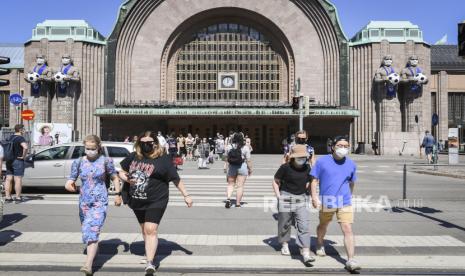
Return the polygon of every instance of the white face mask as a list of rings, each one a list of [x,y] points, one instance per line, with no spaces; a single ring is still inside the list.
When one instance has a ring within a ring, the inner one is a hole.
[[[349,149],[347,148],[337,148],[335,152],[336,154],[339,158],[343,158],[347,156],[349,153]]]
[[[391,66],[393,62],[392,60],[384,60],[384,64],[387,66]]]
[[[70,59],[68,58],[62,58],[62,64],[64,65],[66,65],[70,64]]]
[[[85,150],[85,153],[88,157],[92,158],[97,156],[98,154],[98,150]]]
[[[413,66],[417,66],[418,64],[418,60],[410,60],[410,65]]]
[[[41,65],[45,63],[45,60],[41,58],[38,58],[36,62],[37,62],[38,65]]]
[[[295,161],[296,164],[301,166],[307,163],[307,158],[296,158]]]

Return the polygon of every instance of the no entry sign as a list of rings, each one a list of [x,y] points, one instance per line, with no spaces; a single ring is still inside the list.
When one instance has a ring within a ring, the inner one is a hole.
[[[29,121],[34,119],[35,115],[35,113],[31,110],[24,110],[21,112],[21,116],[23,120]]]

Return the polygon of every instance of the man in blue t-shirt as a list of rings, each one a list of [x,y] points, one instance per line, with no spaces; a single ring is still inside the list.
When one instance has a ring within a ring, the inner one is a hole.
[[[317,247],[316,254],[319,256],[325,256],[324,239],[329,224],[335,213],[344,236],[344,243],[348,257],[345,267],[350,271],[356,271],[362,269],[354,259],[354,238],[352,230],[352,226],[354,218],[354,214],[352,206],[352,195],[356,179],[356,166],[354,162],[347,157],[350,147],[347,136],[340,136],[333,139],[332,150],[332,154],[327,155],[322,157],[317,160],[310,173],[313,178],[311,183],[312,203],[315,208],[320,208],[319,220],[320,222],[317,228]],[[317,185],[319,185],[320,196],[316,192]]]

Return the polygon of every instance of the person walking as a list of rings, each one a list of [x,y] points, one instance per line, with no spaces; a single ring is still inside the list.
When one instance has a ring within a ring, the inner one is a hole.
[[[164,149],[166,145],[166,140],[164,136],[163,136],[161,131],[158,131],[157,138],[161,147],[162,148]]]
[[[150,131],[146,131],[140,135],[135,147],[135,151],[120,162],[122,169],[119,174],[120,178],[129,184],[128,206],[132,209],[140,225],[145,245],[145,253],[147,260],[145,273],[150,275],[154,273],[156,269],[154,261],[158,244],[158,228],[167,207],[169,199],[169,183],[173,182],[182,195],[187,206],[192,207],[193,201],[180,178],[174,165],[169,155],[165,154],[163,149],[154,133]]]
[[[23,200],[21,195],[22,191],[22,179],[24,175],[25,167],[24,161],[27,154],[28,148],[27,142],[23,136],[25,132],[24,125],[18,124],[14,126],[15,133],[9,137],[8,142],[12,144],[11,151],[11,160],[5,160],[6,166],[5,194],[5,202],[8,203],[13,202],[17,203],[21,203]],[[12,191],[13,184],[14,182],[15,194],[14,200],[11,195]]]
[[[86,275],[93,275],[92,269],[94,260],[97,254],[99,237],[102,228],[107,215],[108,199],[107,189],[105,184],[108,177],[110,178],[115,186],[116,197],[114,202],[115,206],[120,206],[122,202],[120,184],[118,176],[112,159],[104,156],[100,138],[94,135],[89,135],[84,140],[85,156],[73,161],[69,178],[65,185],[66,190],[70,192],[77,192],[76,182],[79,177],[82,183],[80,190],[79,205],[79,214],[81,225],[82,239],[83,243],[87,245],[87,256],[84,266],[79,270]]]
[[[308,208],[308,198],[307,193],[310,187],[310,175],[309,154],[305,145],[295,145],[290,152],[290,161],[282,165],[275,174],[273,184],[273,188],[278,201],[278,240],[281,245],[281,255],[291,255],[288,244],[291,238],[291,226],[294,221],[297,232],[297,237],[296,242],[299,247],[305,265],[310,266],[315,260],[310,254],[310,243],[311,239],[310,232],[310,211]]]
[[[427,158],[428,163],[431,164],[433,160],[432,158],[433,148],[436,142],[435,143],[435,138],[431,135],[429,131],[425,131],[425,135],[422,142],[421,147],[425,149],[425,154]]]
[[[314,153],[314,149],[310,144],[308,141],[308,133],[304,130],[295,133],[294,138],[294,143],[293,143],[289,146],[289,150],[285,155],[283,160],[283,164],[289,162],[290,156],[290,151],[291,153],[293,147],[297,145],[305,145],[308,153],[309,155],[309,165],[312,166],[314,165],[316,158],[315,154]]]
[[[177,137],[177,142],[179,150],[179,155],[184,159],[185,159],[187,154],[186,147],[186,140],[183,135],[184,134],[179,134],[178,139]]]
[[[188,135],[185,141],[187,154],[187,160],[193,160],[194,142],[195,142],[194,138],[191,133],[188,133]]]
[[[176,137],[174,132],[172,132],[166,141],[166,143],[167,151],[172,160],[173,163],[175,158],[178,155],[179,151],[179,146],[177,142]],[[178,169],[177,165],[176,164],[176,169]]]
[[[198,145],[197,150],[199,151],[198,168],[199,169],[208,169],[207,164],[208,159],[210,155],[210,145],[207,141],[207,138],[203,138],[201,143]]]
[[[218,160],[223,160],[223,156],[225,151],[225,144],[224,139],[222,135],[220,135],[216,140],[215,142],[216,152]]]
[[[372,140],[371,147],[372,145],[372,149],[374,153],[374,155],[379,155],[378,149],[378,145],[376,139],[373,138]]]
[[[324,239],[329,224],[335,213],[344,237],[344,244],[348,259],[345,265],[346,269],[352,272],[360,270],[362,268],[354,258],[355,252],[355,246],[354,235],[352,229],[352,225],[354,221],[354,213],[352,205],[352,197],[356,179],[356,164],[348,157],[350,146],[348,138],[344,136],[339,136],[334,139],[332,148],[333,153],[319,158],[311,170],[310,174],[313,178],[311,184],[312,204],[314,208],[320,209],[319,218],[319,224],[317,228],[317,241],[316,254],[319,256],[325,256]],[[318,197],[316,190],[318,185],[320,193]]]
[[[245,146],[245,141],[244,137],[242,133],[235,133],[231,140],[231,144],[226,149],[227,161],[228,165],[227,180],[228,184],[227,189],[227,197],[225,205],[225,208],[231,208],[231,201],[230,199],[233,193],[235,186],[237,187],[236,194],[236,207],[240,208],[244,191],[244,187],[247,177],[252,174],[252,170],[251,155],[249,148]]]
[[[251,139],[246,135],[245,136],[245,146],[247,146],[248,147],[250,152],[252,153],[253,150],[252,143]]]

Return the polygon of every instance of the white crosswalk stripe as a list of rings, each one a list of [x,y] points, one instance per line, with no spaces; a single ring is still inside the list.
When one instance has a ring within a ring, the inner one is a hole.
[[[212,176],[209,178],[199,178],[190,176],[182,178],[189,193],[193,198],[195,206],[202,207],[219,207],[224,208],[224,204],[226,197],[226,192],[227,184],[225,178],[219,179],[218,176]],[[246,181],[244,192],[243,203],[245,208],[261,208],[267,211],[276,209],[276,198],[272,189],[271,179],[267,179],[263,176],[260,176],[255,179],[250,179]],[[77,204],[78,199],[78,195],[74,194],[66,194],[62,195],[47,195],[32,197],[22,204],[41,205],[72,205]],[[385,209],[391,207],[380,203],[367,201],[356,197],[353,201],[353,205],[357,210],[361,209],[363,211],[367,208]],[[184,199],[175,186],[170,184],[170,206],[185,206]],[[309,200],[309,208],[315,212],[318,210],[311,208]],[[235,192],[232,198],[235,199]]]
[[[395,235],[357,235],[357,246],[362,247],[461,247],[465,246],[465,243],[451,236],[417,236]],[[269,246],[265,241],[270,240],[275,238],[275,234],[263,235],[196,235],[174,234],[159,234],[161,244],[168,242],[186,245],[230,246]],[[13,243],[36,243],[55,244],[59,243],[78,244],[82,244],[82,234],[79,232],[23,232],[18,237],[14,238]],[[103,241],[122,243],[124,242],[130,244],[136,242],[143,241],[141,233],[104,233],[100,234],[100,240]],[[339,247],[344,246],[343,235],[327,235],[325,238],[332,246]],[[0,243],[10,241],[10,236],[8,231],[0,232]]]

